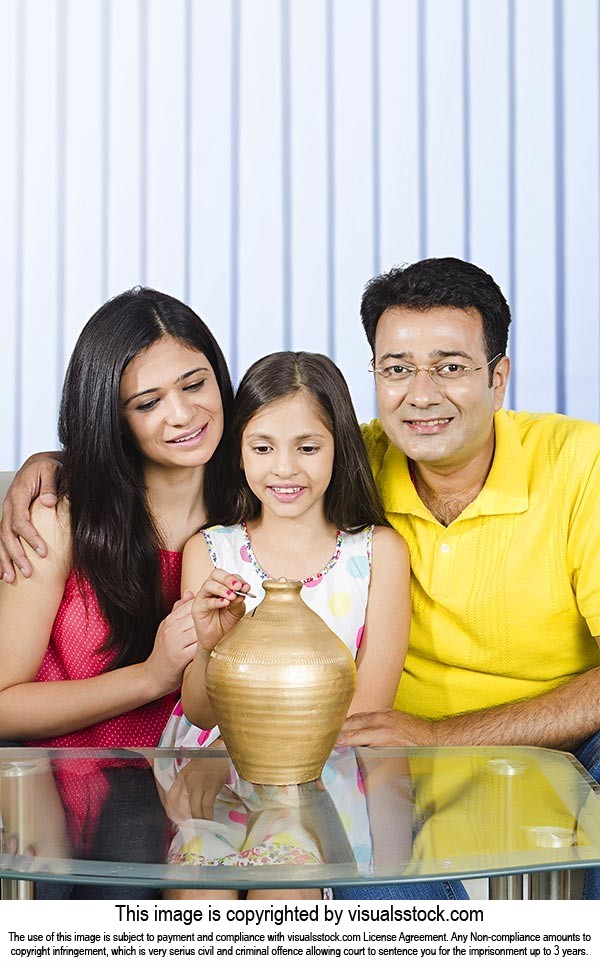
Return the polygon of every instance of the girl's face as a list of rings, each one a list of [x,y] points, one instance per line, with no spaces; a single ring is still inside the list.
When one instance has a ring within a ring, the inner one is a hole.
[[[134,357],[124,370],[120,385],[121,413],[135,445],[146,462],[173,467],[194,467],[207,463],[214,453],[223,433],[223,411],[221,397],[215,374],[205,355],[185,343],[167,336],[157,341]]]
[[[323,499],[331,479],[334,459],[334,439],[316,403],[308,393],[301,390],[264,406],[250,420],[243,431],[241,447],[242,464],[249,487],[263,505],[263,510],[282,518],[297,518],[313,512],[323,516]]]

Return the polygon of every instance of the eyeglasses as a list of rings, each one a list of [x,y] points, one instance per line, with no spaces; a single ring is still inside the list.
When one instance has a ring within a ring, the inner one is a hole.
[[[434,383],[441,384],[449,381],[458,380],[478,371],[483,370],[503,356],[500,352],[484,365],[474,367],[460,364],[453,361],[440,363],[432,366],[422,365],[418,366],[401,363],[390,364],[383,367],[376,367],[373,358],[368,369],[370,373],[378,375],[388,382],[399,382],[414,379],[419,372],[425,371]]]

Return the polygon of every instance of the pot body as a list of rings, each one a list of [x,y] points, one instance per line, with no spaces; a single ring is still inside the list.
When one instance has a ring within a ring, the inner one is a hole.
[[[282,785],[304,783],[318,778],[335,742],[347,713],[356,685],[356,665],[349,650],[317,614],[301,600],[302,583],[283,579],[264,581],[265,599],[226,634],[211,654],[206,673],[207,692],[214,708],[222,736],[237,771],[243,778],[254,783]]]

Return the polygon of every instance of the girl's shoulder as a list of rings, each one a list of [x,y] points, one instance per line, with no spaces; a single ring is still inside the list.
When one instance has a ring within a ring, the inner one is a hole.
[[[244,533],[241,525],[228,526],[218,525],[214,525],[209,527],[200,529],[196,534],[192,535],[186,543],[185,549],[204,547],[214,541],[220,540],[227,541],[242,538]]]
[[[371,567],[373,535],[375,529],[375,525],[369,525],[359,530],[352,532],[348,532],[344,531],[338,532],[338,538],[335,558],[342,560],[342,566],[346,568],[349,564],[354,565],[356,561],[350,559],[365,559],[357,563],[366,565],[365,572]]]
[[[240,559],[249,562],[250,558],[249,554],[250,550],[247,532],[243,525],[237,524],[230,526],[217,525],[201,530],[200,535],[203,540],[205,550],[207,550],[214,566],[233,571],[238,571]]]
[[[247,533],[244,526],[240,524],[230,526],[216,525],[201,530],[199,535],[210,549],[211,545],[239,545],[247,540]]]
[[[379,558],[380,564],[401,564],[408,559],[408,549],[404,538],[391,527],[376,525],[370,525],[354,533],[344,533],[341,548],[341,552],[347,559],[351,556],[366,555],[371,566],[375,557]]]
[[[385,526],[373,526],[373,534],[372,539],[374,556],[380,556],[387,562],[397,563],[406,560],[408,560],[409,556],[407,544],[404,538],[397,532],[393,528]]]
[[[243,524],[225,525],[216,524],[201,530],[200,534],[205,536],[214,537],[222,537],[227,538],[238,537],[244,533],[245,527]]]

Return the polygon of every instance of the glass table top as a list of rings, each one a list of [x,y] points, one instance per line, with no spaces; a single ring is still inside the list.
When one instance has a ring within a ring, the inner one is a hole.
[[[464,878],[600,865],[600,789],[571,754],[525,747],[334,750],[319,781],[300,786],[256,786],[239,779],[224,750],[91,750],[0,749],[0,878],[131,884],[157,888],[292,888],[368,884],[453,877]]]

